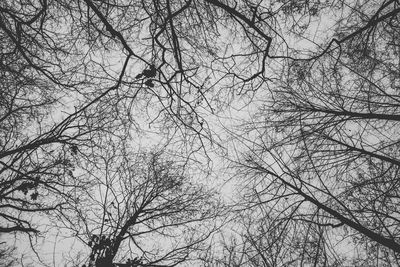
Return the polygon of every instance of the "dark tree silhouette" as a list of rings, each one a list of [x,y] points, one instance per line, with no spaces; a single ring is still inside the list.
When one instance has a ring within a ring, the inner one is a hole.
[[[302,61],[288,62],[288,71],[264,99],[257,99],[264,102],[251,123],[245,123],[249,134],[255,134],[256,138],[249,141],[242,139],[252,151],[242,160],[242,166],[249,171],[245,176],[264,181],[266,188],[260,188],[252,199],[261,205],[268,203],[284,213],[287,205],[295,206],[301,200],[295,216],[287,217],[292,221],[302,221],[322,228],[326,239],[333,236],[343,235],[349,248],[357,248],[359,254],[353,258],[353,264],[361,266],[373,260],[377,264],[398,264],[398,255],[400,248],[398,210],[397,174],[399,166],[398,157],[398,138],[396,133],[398,128],[398,62],[398,45],[393,42],[398,36],[399,3],[395,1],[385,1],[381,3],[355,4],[349,11],[349,17],[342,23],[337,25],[336,36],[322,53]],[[350,25],[345,23],[354,20]]]
[[[93,184],[98,190],[88,191],[86,196],[82,195],[75,208],[76,216],[69,214],[62,221],[86,244],[90,247],[90,254],[86,263],[87,266],[109,266],[113,263],[125,264],[130,260],[134,264],[140,263],[144,266],[174,266],[180,263],[196,260],[197,255],[209,241],[210,236],[217,230],[224,215],[224,210],[215,192],[210,191],[200,185],[196,185],[191,177],[187,176],[183,165],[174,162],[159,153],[141,153],[135,154],[119,149],[113,151],[109,150],[95,162],[95,168],[88,169],[87,175],[96,177],[97,182]]]
[[[148,134],[186,160],[206,161],[210,169],[214,151],[230,156],[230,142],[236,136],[234,147],[245,145],[251,150],[239,163],[245,181],[262,181],[263,188],[256,187],[257,183],[241,183],[250,185],[244,199],[256,208],[265,206],[271,209],[271,216],[253,215],[274,225],[273,217],[287,214],[288,225],[310,229],[312,238],[322,240],[307,261],[322,265],[325,259],[336,264],[327,244],[332,235],[343,234],[357,247],[366,247],[354,259],[361,265],[375,255],[381,262],[396,264],[399,250],[397,171],[399,166],[397,129],[399,120],[399,1],[293,0],[279,1],[189,0],[170,1],[87,0],[79,1],[53,0],[15,1],[5,0],[0,3],[0,202],[0,233],[38,233],[39,227],[32,219],[36,215],[47,215],[64,220],[56,223],[68,223],[70,211],[80,212],[80,217],[93,220],[96,216],[77,204],[97,185],[99,191],[93,192],[94,200],[105,191],[113,191],[106,182],[94,174],[101,171],[94,167],[103,151],[114,151],[122,143],[135,140]],[[273,264],[261,252],[267,245],[255,242],[260,235],[252,229],[239,239],[259,252],[255,263]],[[240,130],[224,123],[240,121],[245,108],[250,112]],[[116,238],[126,222],[122,218],[114,232],[106,232],[106,238]],[[298,206],[295,213],[280,213],[281,209]],[[87,165],[93,167],[93,175],[88,175]],[[249,229],[249,223],[240,221],[239,225]],[[305,244],[309,236],[298,237]],[[288,204],[271,208],[282,201]],[[106,223],[97,219],[97,226]],[[253,254],[245,254],[249,261]]]

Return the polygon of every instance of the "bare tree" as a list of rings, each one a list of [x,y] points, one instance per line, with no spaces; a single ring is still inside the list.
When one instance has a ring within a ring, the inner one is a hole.
[[[242,163],[246,172],[245,177],[263,181],[263,186],[251,194],[259,206],[267,205],[283,212],[287,205],[294,205],[300,201],[296,216],[286,217],[292,222],[300,220],[305,224],[311,224],[333,234],[326,236],[332,239],[336,236],[345,236],[344,241],[360,253],[347,261],[360,266],[373,259],[378,263],[398,264],[398,255],[400,251],[397,184],[398,162],[398,93],[398,56],[398,45],[391,41],[397,39],[399,3],[395,1],[385,1],[381,3],[364,2],[350,7],[348,18],[336,26],[336,36],[322,53],[303,61],[296,60],[288,63],[288,71],[270,92],[252,123],[246,123],[247,130],[257,138],[243,141],[253,150],[243,158]]]
[[[201,151],[210,162],[209,146],[223,147],[225,140],[219,129],[213,129],[216,119],[225,120],[226,109],[237,110],[246,105],[254,109],[262,102],[259,113],[251,116],[255,122],[244,125],[250,130],[249,139],[244,140],[245,134],[235,132],[245,144],[251,146],[254,155],[241,162],[247,177],[264,180],[264,188],[248,188],[255,201],[261,206],[286,200],[280,193],[287,196],[290,208],[299,205],[295,215],[286,217],[291,222],[300,222],[321,240],[327,240],[330,227],[338,232],[344,224],[354,230],[353,241],[371,249],[382,252],[389,261],[398,257],[391,251],[398,251],[397,171],[399,163],[397,155],[398,92],[399,2],[395,0],[379,1],[284,1],[222,0],[140,1],[118,0],[101,1],[5,0],[0,3],[0,87],[0,232],[15,232],[38,233],[30,215],[50,212],[70,221],[68,208],[81,212],[79,216],[115,230],[106,233],[107,242],[115,242],[124,227],[130,228],[129,218],[141,217],[133,211],[113,216],[118,224],[106,224],[105,215],[98,217],[77,203],[96,202],[101,214],[106,214],[109,198],[103,196],[104,192],[130,194],[122,186],[115,188],[97,176],[100,171],[118,173],[110,164],[104,164],[104,169],[94,167],[92,175],[85,174],[85,166],[96,166],[99,154],[139,133],[155,132],[166,146],[172,146],[185,160]],[[258,243],[259,235],[248,222],[242,223],[248,231],[243,240],[253,248],[263,251],[270,245],[264,242]],[[328,251],[321,245],[314,256],[316,266]],[[132,151],[126,151],[113,165],[120,166]],[[130,189],[143,196],[141,187],[145,187],[143,181]],[[275,210],[264,220],[270,222],[279,212]],[[101,185],[96,191],[89,195],[94,185]],[[371,248],[375,241],[381,248]],[[148,188],[157,188],[153,181]],[[201,197],[193,193],[186,197]]]
[[[111,266],[113,262],[140,264],[144,266],[174,266],[180,263],[196,260],[197,255],[208,242],[210,237],[218,228],[222,220],[224,212],[215,192],[210,191],[205,187],[195,183],[185,172],[184,166],[167,159],[160,153],[142,153],[134,154],[130,152],[115,149],[98,158],[93,168],[89,169],[86,175],[95,177],[96,182],[92,185],[93,190],[88,190],[86,195],[81,195],[74,209],[75,216],[70,214],[62,218],[63,224],[68,228],[90,248],[90,255],[85,263],[89,266]]]

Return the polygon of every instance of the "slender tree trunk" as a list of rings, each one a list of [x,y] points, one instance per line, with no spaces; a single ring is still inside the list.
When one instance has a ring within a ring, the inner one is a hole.
[[[260,166],[258,166],[253,168],[273,176],[280,180],[284,184],[295,191],[298,194],[302,196],[306,200],[312,203],[319,208],[323,210],[337,219],[348,226],[361,233],[378,243],[400,254],[400,244],[393,240],[376,233],[360,224],[353,221],[342,215],[338,212],[329,207],[310,196],[301,190],[301,189],[285,180],[280,176]]]

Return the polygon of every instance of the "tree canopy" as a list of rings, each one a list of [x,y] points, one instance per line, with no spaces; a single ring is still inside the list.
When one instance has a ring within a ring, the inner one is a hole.
[[[400,241],[399,143],[400,75],[400,2],[395,0],[374,1],[320,0],[152,0],[81,0],[2,0],[0,7],[0,232],[9,246],[1,250],[0,261],[12,266],[19,257],[21,264],[92,266],[128,265],[135,266],[390,266],[399,265]],[[68,253],[57,253],[56,246],[47,241],[54,236],[61,236],[75,247]],[[28,256],[17,249],[29,241],[32,256]],[[52,246],[59,257],[50,257],[42,251]]]

